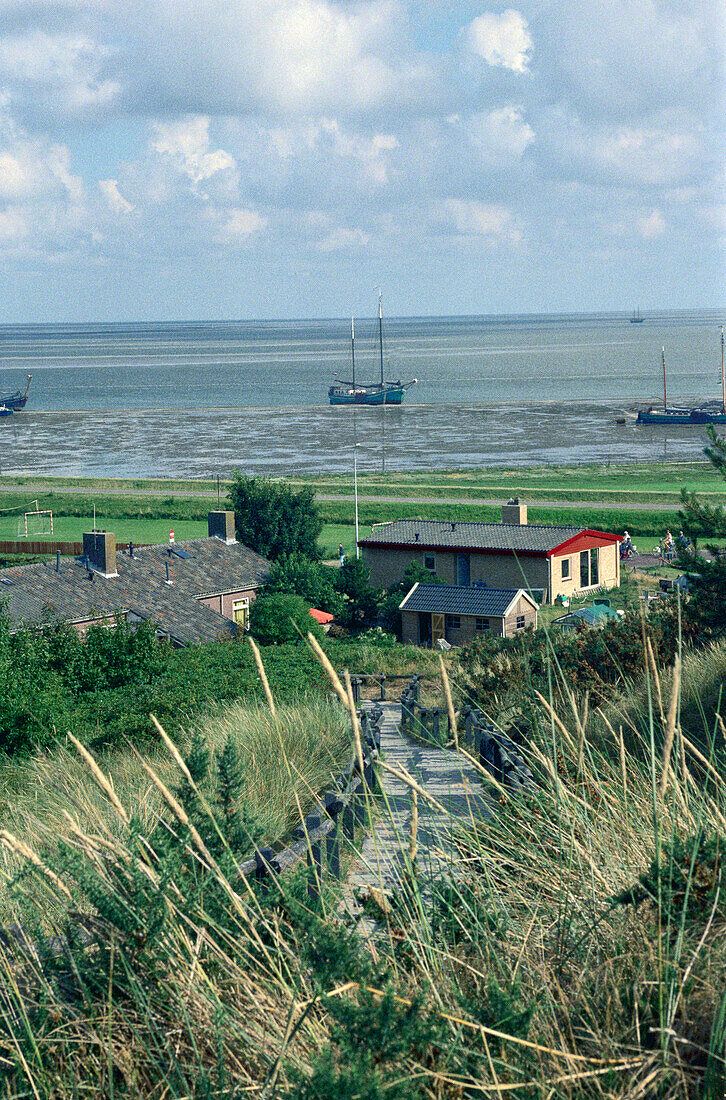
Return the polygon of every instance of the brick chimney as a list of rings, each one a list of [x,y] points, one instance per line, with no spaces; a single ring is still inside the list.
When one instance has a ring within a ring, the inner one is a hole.
[[[514,525],[527,525],[527,505],[519,503],[519,498],[511,498],[506,504],[502,505],[502,523]]]
[[[90,568],[108,578],[118,576],[116,564],[116,550],[115,533],[106,531],[83,532],[83,556],[88,562]]]
[[[208,513],[208,533],[210,538],[213,537],[219,538],[227,544],[236,543],[234,511],[212,511]]]

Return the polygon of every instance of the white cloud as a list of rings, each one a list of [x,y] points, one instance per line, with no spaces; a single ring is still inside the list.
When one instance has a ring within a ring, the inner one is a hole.
[[[666,224],[662,214],[659,210],[653,209],[649,213],[642,215],[636,219],[636,229],[639,235],[645,239],[654,239],[662,236],[666,229]]]
[[[504,164],[520,159],[526,150],[535,140],[534,129],[523,119],[523,108],[519,106],[508,106],[490,111],[477,113],[466,120],[465,129],[469,142],[478,152],[484,162],[491,165]]]
[[[33,118],[60,116],[72,118],[88,118],[107,112],[119,103],[122,89],[121,80],[107,75],[104,70],[114,57],[114,51],[84,34],[50,33],[36,29],[34,32],[0,38],[0,83],[11,88],[17,105]]]
[[[707,112],[720,109],[715,89],[723,87],[722,50],[724,20],[721,0],[590,0],[586,5],[570,3],[550,4],[538,26],[538,60],[550,70],[551,87],[585,117],[600,116],[624,119],[641,112],[679,103]]]
[[[120,191],[117,181],[112,179],[99,180],[98,185],[110,209],[117,214],[124,214],[132,212],[135,208],[131,203],[126,200]]]
[[[370,243],[370,235],[357,228],[337,227],[325,236],[317,245],[322,252],[330,252],[346,250],[350,248],[356,249],[367,247]]]
[[[225,238],[230,239],[248,238],[254,234],[264,231],[268,224],[268,219],[253,209],[240,209],[230,211],[223,228],[223,234]]]
[[[499,242],[514,245],[520,244],[523,238],[523,231],[510,210],[504,205],[454,199],[447,199],[443,205],[444,220],[458,235],[485,238],[491,243]]]
[[[210,150],[209,118],[198,116],[185,118],[174,123],[154,125],[156,137],[151,141],[151,148],[161,156],[168,159],[178,173],[187,177],[195,187],[221,172],[234,171],[236,167],[234,158],[223,149]]]
[[[525,73],[529,71],[533,45],[526,20],[519,11],[508,9],[502,13],[486,12],[473,20],[465,30],[464,39],[469,49],[492,67],[500,67],[519,73]]]
[[[27,221],[23,214],[19,211],[13,210],[7,211],[0,211],[0,246],[3,242],[8,243],[16,243],[23,239],[27,234]]]

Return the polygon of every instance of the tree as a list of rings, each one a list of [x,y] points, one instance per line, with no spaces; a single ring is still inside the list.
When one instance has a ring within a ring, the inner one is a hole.
[[[370,585],[370,568],[359,559],[352,558],[346,559],[335,577],[335,589],[345,597],[345,605],[341,616],[347,625],[357,627],[371,624],[377,620],[380,598],[380,592]]]
[[[402,581],[396,583],[388,588],[381,607],[381,618],[384,628],[397,636],[400,640],[402,632],[402,618],[399,606],[405,596],[416,583],[439,585],[447,583],[438,577],[436,573],[423,567],[419,562],[411,561],[404,573]]]
[[[313,606],[336,615],[341,611],[343,600],[334,587],[335,574],[331,568],[311,560],[298,550],[288,555],[285,555],[272,565],[266,587],[267,594],[291,594],[301,596]]]
[[[248,477],[236,472],[228,497],[235,514],[235,528],[240,541],[263,556],[275,561],[284,556],[297,552],[312,560],[319,560],[321,556],[317,541],[322,531],[323,523],[315,503],[313,490],[307,486],[294,493],[287,485],[259,477]]]
[[[713,506],[701,501],[696,493],[682,489],[681,494],[682,510],[678,515],[684,532],[692,539],[693,547],[679,554],[679,566],[688,573],[692,598],[686,606],[686,616],[714,636],[726,634],[726,560],[720,555],[718,546],[707,542],[706,547],[713,556],[713,561],[708,561],[696,552],[699,538],[713,539],[726,537],[726,515],[723,506]],[[715,470],[726,480],[726,440],[717,435],[713,426],[709,425],[707,429],[710,443],[704,450]]]
[[[310,614],[309,606],[301,597],[293,595],[273,595],[258,598],[253,602],[250,612],[250,632],[262,645],[272,645],[298,641],[310,632],[322,639],[324,633],[321,627]]]

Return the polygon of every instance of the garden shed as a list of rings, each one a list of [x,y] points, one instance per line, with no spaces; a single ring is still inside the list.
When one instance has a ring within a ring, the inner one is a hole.
[[[399,606],[402,614],[402,638],[404,643],[432,646],[442,639],[452,645],[463,645],[482,635],[510,636],[532,626],[537,627],[538,603],[523,589],[498,589],[481,586],[455,586],[416,583]]]

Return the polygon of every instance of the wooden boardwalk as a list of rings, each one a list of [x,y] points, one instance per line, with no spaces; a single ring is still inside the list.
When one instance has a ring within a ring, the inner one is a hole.
[[[346,906],[352,915],[360,912],[356,900],[372,887],[384,894],[395,892],[409,878],[411,865],[410,854],[412,816],[418,815],[416,866],[429,877],[433,874],[445,874],[456,857],[451,833],[473,819],[489,813],[489,803],[478,771],[464,756],[443,748],[423,746],[400,731],[401,703],[386,702],[379,704],[384,712],[381,724],[381,757],[384,763],[410,777],[426,792],[413,795],[411,784],[382,768],[378,769],[382,790],[378,803],[379,814],[373,816],[372,826],[349,873],[346,891]]]

